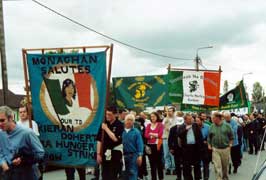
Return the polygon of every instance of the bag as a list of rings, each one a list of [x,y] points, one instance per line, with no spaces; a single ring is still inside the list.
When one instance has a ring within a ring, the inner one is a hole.
[[[163,139],[159,138],[158,141],[157,147],[157,151],[160,151],[163,143]]]
[[[151,148],[147,145],[145,145],[145,152],[147,155],[151,155],[152,153]]]

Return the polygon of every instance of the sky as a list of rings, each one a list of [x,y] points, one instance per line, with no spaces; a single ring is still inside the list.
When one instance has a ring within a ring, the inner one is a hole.
[[[141,52],[109,40],[74,24],[58,16],[29,0],[5,1],[3,3],[4,12],[5,34],[9,88],[16,93],[24,94],[24,75],[22,63],[22,48],[36,48],[55,47],[101,45],[108,45],[114,42],[114,49],[112,77],[161,74],[166,74],[168,64],[178,68],[195,68],[194,60],[197,48],[212,45],[212,49],[199,50],[199,55],[203,64],[203,68],[218,70],[220,64],[222,68],[221,92],[222,91],[224,80],[229,80],[229,88],[233,88],[243,75],[252,72],[250,75],[244,75],[244,81],[247,87],[247,91],[251,93],[253,82],[259,81],[266,90],[266,80],[265,76],[266,60],[266,1],[254,0],[250,1],[236,0],[229,1],[213,0],[189,0],[185,1],[167,0],[161,1],[157,0],[149,1],[137,0],[131,1],[125,0],[39,0],[43,4],[100,32],[119,40],[146,50],[174,57],[185,58],[193,60],[180,60],[164,58]]]

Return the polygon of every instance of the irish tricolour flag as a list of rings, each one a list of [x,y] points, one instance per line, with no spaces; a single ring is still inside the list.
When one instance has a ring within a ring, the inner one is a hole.
[[[62,74],[58,75],[53,73],[49,78],[43,77],[44,82],[47,90],[47,98],[49,98],[56,114],[61,115],[66,115],[70,113],[76,112],[78,113],[81,107],[91,110],[93,109],[93,100],[94,100],[92,84],[92,79],[89,74],[81,73],[77,73],[71,74],[69,73],[64,75]],[[69,87],[73,88],[70,92]]]
[[[196,105],[200,105],[219,106],[220,79],[220,72],[200,71],[170,71],[168,74],[168,82],[169,98],[172,103],[192,104]]]

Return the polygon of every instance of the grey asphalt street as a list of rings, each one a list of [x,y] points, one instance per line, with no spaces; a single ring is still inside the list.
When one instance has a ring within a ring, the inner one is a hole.
[[[257,156],[255,155],[249,155],[246,153],[245,153],[243,158],[241,167],[240,167],[238,172],[239,173],[230,175],[230,180],[251,180],[254,170]],[[56,171],[45,173],[44,176],[44,180],[66,180],[65,175],[63,170],[58,170],[60,171]],[[259,165],[266,159],[266,152],[264,151],[262,151],[260,160]],[[213,171],[213,167],[211,164],[211,175],[210,180],[215,180],[214,169]],[[175,180],[175,176],[165,176],[165,180]],[[87,175],[87,180],[89,180],[93,177],[91,175]],[[79,179],[76,172],[76,178],[77,180]]]

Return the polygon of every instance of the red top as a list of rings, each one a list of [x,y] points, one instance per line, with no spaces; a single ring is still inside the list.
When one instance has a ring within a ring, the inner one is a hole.
[[[153,129],[151,128],[151,124],[148,124],[145,130],[145,137],[147,140],[147,144],[158,144],[158,139],[161,139],[163,135],[163,131],[164,127],[162,123],[158,122],[157,123],[155,129]],[[159,137],[155,138],[151,138],[151,133],[155,134]]]

